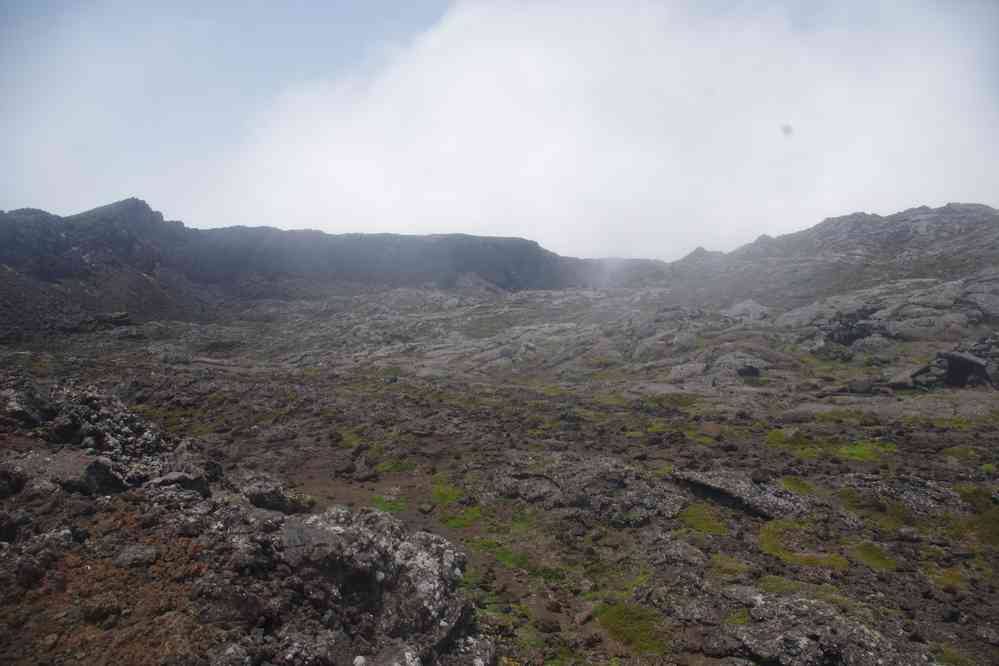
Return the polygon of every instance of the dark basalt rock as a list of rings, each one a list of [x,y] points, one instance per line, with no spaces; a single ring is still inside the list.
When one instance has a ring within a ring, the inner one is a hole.
[[[442,536],[410,531],[390,515],[374,510],[353,511],[340,507],[315,515],[285,515],[311,510],[311,503],[267,475],[239,473],[217,479],[224,491],[214,495],[208,478],[194,470],[210,467],[192,442],[164,437],[114,399],[90,389],[63,388],[54,404],[57,418],[70,414],[102,456],[68,446],[54,452],[29,452],[20,458],[25,464],[0,466],[0,498],[27,497],[31,511],[0,511],[0,610],[19,600],[28,589],[65,589],[67,583],[55,565],[70,554],[86,564],[80,576],[103,575],[105,562],[120,570],[114,576],[132,576],[138,589],[166,579],[183,593],[163,600],[164,608],[180,603],[205,626],[223,622],[229,629],[213,644],[199,644],[211,664],[262,662],[327,666],[351,662],[363,655],[369,664],[460,663],[494,664],[493,643],[477,635],[473,608],[460,592],[466,556]],[[111,630],[136,606],[109,593],[92,596],[78,609],[78,621]],[[107,527],[97,533],[48,517],[59,506],[65,509],[62,520],[91,515],[99,509]],[[147,481],[129,481],[141,477],[140,469],[161,472]],[[79,495],[118,495],[84,501]]]
[[[28,479],[23,470],[18,467],[11,465],[4,465],[0,467],[0,499],[9,497],[18,493],[23,489]]]

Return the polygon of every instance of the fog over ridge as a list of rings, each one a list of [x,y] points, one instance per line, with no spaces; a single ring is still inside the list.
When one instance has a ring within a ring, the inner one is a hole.
[[[41,121],[22,111],[23,133],[3,141],[13,158],[0,172],[9,183],[0,208],[33,205],[65,214],[134,193],[194,227],[248,224],[342,232],[461,233],[527,237],[562,255],[679,258],[698,246],[728,251],[764,233],[778,236],[857,209],[886,214],[916,206],[968,200],[998,206],[999,174],[992,166],[991,146],[999,145],[999,72],[987,37],[999,14],[992,3],[849,3],[825,10],[816,3],[786,3],[763,10],[754,3],[635,3],[623,8],[596,4],[459,2],[425,24],[402,32],[349,65],[340,64],[262,91],[252,104],[231,108],[231,131],[199,137],[193,113],[188,137],[157,133],[152,119],[144,158],[118,147],[120,132],[66,106],[47,110]],[[98,71],[70,100],[115,104],[143,67]],[[104,142],[108,160],[95,168],[92,150],[74,151],[69,140]],[[193,65],[170,61],[161,70],[181,76]],[[197,97],[170,102],[189,111]],[[28,105],[38,97],[23,83]],[[61,58],[87,57],[68,48]]]

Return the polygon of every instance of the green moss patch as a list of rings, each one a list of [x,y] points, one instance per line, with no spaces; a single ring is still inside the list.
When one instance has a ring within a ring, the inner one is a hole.
[[[688,428],[683,430],[686,437],[693,442],[704,445],[710,445],[715,443],[716,441],[714,437],[701,431],[699,428]]]
[[[780,478],[779,483],[784,489],[798,495],[811,495],[815,493],[814,486],[802,478],[794,476],[785,476]]]
[[[387,512],[392,513],[400,512],[406,509],[407,504],[404,498],[386,498],[382,496],[376,496],[372,498],[372,506],[377,509]]]
[[[967,588],[968,584],[963,572],[960,567],[945,568],[935,564],[929,564],[923,569],[927,576],[933,584],[942,589],[949,590],[962,590]]]
[[[750,613],[748,609],[743,608],[734,611],[728,614],[724,620],[725,624],[732,625],[744,625],[749,623],[750,619]]]
[[[362,440],[359,434],[353,429],[348,429],[340,431],[341,443],[344,448],[354,448],[360,444],[361,444]]]
[[[498,563],[508,568],[528,570],[532,568],[531,557],[527,554],[519,551],[515,551],[504,545],[494,540],[488,539],[480,539],[471,544],[479,550],[492,554]]]
[[[861,440],[839,447],[836,451],[837,456],[844,459],[865,462],[876,462],[886,455],[896,452],[896,444],[889,442],[885,442],[877,440]]]
[[[798,458],[804,460],[816,459],[823,451],[823,445],[799,431],[788,431],[781,429],[769,430],[766,436],[766,444],[771,447],[786,451]]]
[[[640,655],[663,655],[667,650],[665,626],[662,616],[654,610],[628,603],[603,604],[594,613],[599,624],[612,638],[621,643],[634,653]]]
[[[701,398],[699,395],[682,393],[668,393],[653,396],[650,401],[660,408],[684,410],[693,407]]]
[[[445,518],[442,522],[448,527],[458,529],[465,529],[473,526],[478,523],[482,515],[482,509],[478,506],[473,506],[465,509],[458,513]]]
[[[962,532],[971,531],[981,542],[995,546],[999,546],[999,506],[993,500],[993,488],[987,485],[961,484],[955,488],[964,501],[974,507],[975,515],[968,518],[960,518],[957,522]]]
[[[935,660],[939,663],[948,666],[974,666],[975,662],[971,659],[963,654],[954,647],[949,645],[940,645],[935,648],[934,653]]]
[[[455,503],[463,497],[463,493],[461,489],[448,483],[441,477],[435,477],[431,490],[431,496],[434,503],[440,506],[448,506]]]
[[[855,546],[850,549],[849,553],[852,558],[864,564],[870,568],[877,571],[890,571],[896,568],[896,561],[887,553],[877,545],[869,542],[865,542]]]
[[[859,603],[841,594],[837,589],[830,585],[818,585],[790,579],[778,576],[764,576],[756,583],[760,590],[771,594],[786,595],[801,594],[809,598],[820,600],[830,604],[845,612],[849,612],[857,608]]]
[[[992,499],[992,492],[991,488],[970,483],[964,483],[955,486],[955,491],[960,495],[962,499],[973,507],[976,512],[985,513],[995,506],[995,504]]]
[[[966,446],[952,446],[941,451],[941,455],[963,461],[967,461],[976,457],[976,453],[973,448]]]
[[[697,502],[689,505],[678,516],[681,522],[688,527],[694,530],[705,534],[720,535],[728,535],[728,527],[718,510],[712,505],[706,502]]]
[[[808,524],[802,521],[796,521],[784,519],[769,522],[761,528],[760,537],[760,546],[762,551],[787,563],[800,566],[829,568],[842,571],[848,568],[848,561],[841,555],[830,553],[820,553],[793,551],[785,546],[785,537],[789,531],[808,530]]]
[[[646,429],[646,432],[653,434],[665,433],[670,429],[666,421],[660,418],[654,418],[649,423]]]
[[[876,426],[880,424],[880,419],[877,414],[870,412],[866,412],[859,410],[837,409],[827,411],[818,413],[814,416],[817,421],[831,423],[859,426]]]
[[[746,573],[751,570],[751,566],[743,561],[721,553],[718,553],[712,556],[710,563],[712,573],[721,577],[735,577]]]
[[[806,587],[803,583],[783,577],[768,575],[760,578],[757,584],[758,588],[765,592],[775,594],[789,594],[801,591]]]

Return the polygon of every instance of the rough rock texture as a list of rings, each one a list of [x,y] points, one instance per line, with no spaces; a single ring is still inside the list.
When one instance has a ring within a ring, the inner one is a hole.
[[[708,473],[701,473],[690,471],[678,471],[673,477],[691,486],[698,492],[710,496],[719,501],[731,503],[740,508],[766,518],[792,517],[801,515],[807,511],[809,505],[800,498],[789,492],[765,483],[759,483],[737,473],[726,472]]]
[[[827,664],[841,664],[845,666],[905,666],[923,662],[927,659],[925,647],[918,644],[888,639],[861,623],[847,619],[833,607],[823,601],[799,597],[785,598],[764,597],[749,611],[754,623],[750,626],[737,627],[731,630],[751,658],[757,663],[770,663],[785,666],[823,666]]]
[[[0,641],[0,661],[25,664],[55,644],[46,632],[74,630],[77,623],[119,630],[120,638],[107,650],[128,662],[185,663],[237,664],[256,663],[311,665],[352,663],[360,655],[372,664],[493,663],[493,645],[475,634],[474,611],[460,593],[465,555],[443,537],[407,530],[398,520],[378,511],[335,508],[322,514],[290,517],[284,514],[309,510],[272,478],[254,475],[245,487],[214,473],[194,442],[166,437],[116,400],[94,390],[68,387],[55,392],[49,419],[30,423],[50,441],[36,440],[41,447],[7,455],[0,468],[0,498],[18,502],[0,511],[0,622],[24,637],[19,641]],[[63,593],[89,599],[77,613],[50,615],[48,603]],[[67,637],[60,641],[85,655],[89,645]]]
[[[138,201],[67,220],[28,210],[0,218],[0,329],[23,337],[0,348],[0,662],[16,664],[427,664],[655,663],[701,666],[910,663],[991,664],[999,662],[999,417],[995,389],[997,216],[985,206],[954,205],[887,216],[852,215],[725,254],[701,250],[678,262],[603,262],[560,259],[522,242],[458,239],[356,238],[350,262],[328,261],[343,238],[265,230],[193,231],[165,222]],[[579,289],[523,290],[548,279],[546,265]],[[474,262],[479,274],[453,271]]]
[[[492,480],[483,492],[509,498],[516,498],[552,509],[562,510],[579,520],[601,522],[617,526],[637,527],[647,523],[655,516],[674,517],[688,501],[666,482],[653,483],[635,470],[611,458],[585,460],[569,455],[556,456],[537,471],[524,472],[513,469],[494,469]]]

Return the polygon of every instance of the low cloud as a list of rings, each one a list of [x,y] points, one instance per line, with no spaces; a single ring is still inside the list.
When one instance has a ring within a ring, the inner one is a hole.
[[[171,175],[170,191],[187,190],[181,212],[141,191],[156,206],[199,227],[238,223],[317,228],[331,231],[458,232],[529,237],[560,253],[584,256],[643,256],[677,258],[699,245],[728,250],[763,233],[774,235],[812,225],[824,217],[860,210],[887,213],[913,206],[959,200],[999,204],[994,149],[999,143],[999,83],[983,22],[995,21],[996,13],[987,3],[944,3],[951,11],[907,3],[849,3],[835,10],[756,10],[761,3],[656,3],[613,3],[615,8],[562,3],[464,2],[452,6],[434,26],[354,73],[296,84],[243,120],[249,134],[209,161],[211,170],[179,169]]]

